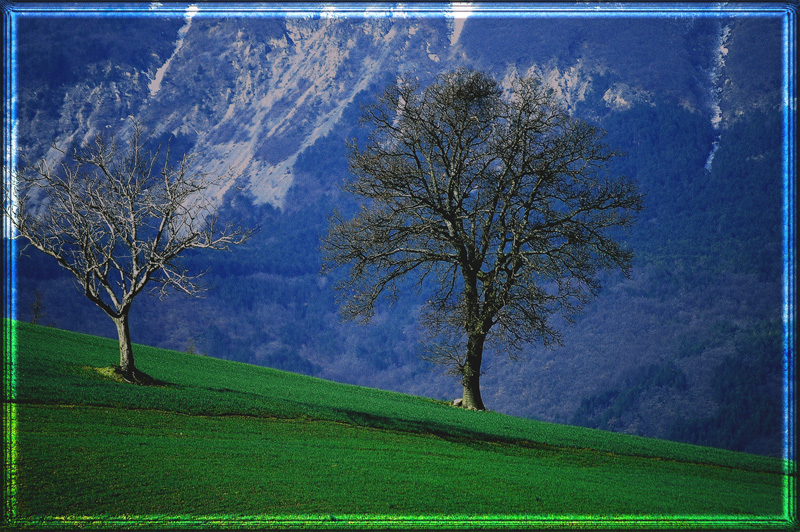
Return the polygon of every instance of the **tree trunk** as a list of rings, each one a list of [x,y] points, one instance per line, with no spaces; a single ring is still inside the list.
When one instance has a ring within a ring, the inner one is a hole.
[[[482,357],[485,339],[485,335],[474,334],[470,334],[467,344],[467,356],[462,375],[463,397],[462,407],[477,410],[486,410],[481,397],[479,382]]]
[[[152,384],[154,381],[150,376],[138,370],[135,366],[131,339],[129,327],[129,319],[128,312],[124,312],[118,317],[113,318],[117,329],[120,351],[120,361],[118,373],[127,382],[139,384]]]
[[[134,371],[135,367],[129,328],[129,321],[128,315],[126,312],[118,318],[113,318],[116,326],[119,341],[120,355],[120,371],[124,374]]]

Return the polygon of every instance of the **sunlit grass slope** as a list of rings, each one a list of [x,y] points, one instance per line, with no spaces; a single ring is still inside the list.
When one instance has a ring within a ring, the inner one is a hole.
[[[164,383],[146,388],[113,381],[102,370],[117,360],[117,343],[111,340],[20,323],[5,322],[5,335],[12,340],[14,375],[11,404],[6,405],[6,416],[12,416],[15,442],[10,480],[13,497],[6,518],[20,527],[63,523],[110,526],[136,520],[140,525],[218,523],[259,526],[298,524],[312,526],[428,526],[432,523],[467,525],[573,524],[579,518],[598,524],[674,523],[686,519],[715,526],[725,522],[778,523],[786,513],[783,494],[787,480],[781,461],[770,458],[517,418],[490,412],[467,412],[430,399],[336,383],[266,368],[135,345],[138,367]]]

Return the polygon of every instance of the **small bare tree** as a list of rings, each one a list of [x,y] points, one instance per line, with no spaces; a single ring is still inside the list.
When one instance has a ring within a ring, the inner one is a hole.
[[[324,245],[327,268],[349,265],[349,275],[342,284],[345,316],[369,318],[381,293],[397,294],[400,280],[414,273],[420,284],[429,275],[437,280],[424,320],[434,337],[443,338],[426,358],[447,365],[462,379],[464,407],[484,409],[479,387],[484,347],[487,337],[506,345],[511,356],[526,342],[559,343],[560,335],[549,319],[555,314],[569,319],[599,290],[598,272],[617,267],[627,274],[633,255],[618,239],[620,228],[630,227],[643,204],[635,183],[622,176],[609,175],[604,166],[616,154],[602,142],[603,132],[585,122],[571,118],[536,77],[515,79],[508,94],[488,75],[466,69],[441,75],[424,90],[410,78],[387,88],[379,102],[365,110],[364,120],[373,130],[365,147],[352,146],[349,160],[354,179],[345,188],[366,202],[352,220],[335,215]]]
[[[148,136],[139,122],[133,119],[131,137],[122,144],[117,138],[98,135],[85,145],[63,149],[54,144],[53,148],[62,154],[61,163],[52,164],[43,159],[35,162],[27,161],[15,170],[12,183],[4,183],[4,214],[15,230],[13,238],[24,238],[31,246],[52,257],[74,276],[80,290],[115,322],[120,348],[119,374],[129,382],[145,384],[153,380],[135,367],[129,327],[129,314],[134,298],[148,285],[153,285],[163,296],[169,287],[192,296],[204,290],[197,282],[202,273],[189,272],[180,261],[180,255],[191,248],[224,249],[244,242],[253,232],[230,224],[219,225],[212,199],[206,193],[221,183],[225,176],[211,176],[191,170],[193,158],[184,154],[175,165],[170,159],[169,148],[146,151]]]
[[[44,310],[44,306],[41,293],[35,289],[34,292],[34,300],[31,305],[31,314],[32,312],[31,321],[32,324],[38,324],[47,314]]]

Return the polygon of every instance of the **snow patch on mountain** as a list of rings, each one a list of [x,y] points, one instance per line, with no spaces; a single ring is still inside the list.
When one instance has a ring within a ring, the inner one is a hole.
[[[240,30],[224,59],[235,64],[236,76],[226,87],[214,108],[220,119],[199,135],[195,149],[198,165],[217,173],[231,172],[253,194],[255,204],[270,204],[280,209],[294,180],[294,165],[299,155],[332,131],[358,93],[368,88],[378,74],[383,73],[398,47],[397,39],[408,39],[408,33],[394,24],[386,25],[379,23],[355,24],[345,18],[325,17],[314,20],[292,18],[285,20],[282,34],[248,39]],[[175,116],[175,129],[183,121],[192,120],[190,111],[185,117]]]
[[[440,59],[438,55],[431,52],[431,43],[427,41],[426,46],[426,51],[429,59],[437,63],[441,60]]]
[[[717,37],[717,43],[714,53],[714,61],[710,73],[711,90],[710,94],[711,100],[711,124],[718,137],[713,142],[704,167],[707,171],[711,170],[715,154],[719,147],[720,136],[719,131],[723,118],[723,113],[721,107],[721,103],[724,85],[724,78],[723,74],[724,70],[726,57],[728,53],[727,43],[731,33],[731,25],[723,25]]]
[[[185,24],[179,30],[175,48],[172,54],[162,66],[158,68],[154,76],[151,80],[148,86],[150,91],[150,97],[155,96],[160,90],[163,79],[173,60],[183,46],[185,37],[188,32],[191,25],[192,19],[198,12],[198,7],[195,5],[191,5],[187,8],[184,16],[186,20]]]
[[[572,110],[578,102],[583,101],[591,82],[591,74],[585,67],[579,58],[576,64],[563,70],[556,66],[545,66],[533,65],[521,76],[525,77],[535,76],[541,79],[544,85],[552,89],[557,99],[563,103],[568,110]],[[511,78],[518,75],[516,68],[512,68],[506,74],[505,78],[501,83],[506,90],[511,88]]]
[[[711,105],[712,111],[711,123],[715,130],[719,129],[722,119],[722,111],[720,105],[723,86],[721,84],[723,70],[725,66],[725,60],[728,53],[727,42],[731,32],[731,28],[728,24],[722,27],[718,36],[714,62],[710,75],[712,86],[712,91],[711,93],[712,101]]]
[[[652,93],[636,87],[632,87],[625,83],[617,82],[607,89],[603,96],[604,101],[608,107],[617,110],[624,110],[630,108],[633,104],[651,100]]]
[[[459,2],[451,3],[450,15],[453,19],[453,30],[450,39],[451,46],[457,44],[460,35],[463,29],[464,24],[468,16],[472,13],[473,9],[472,3]]]

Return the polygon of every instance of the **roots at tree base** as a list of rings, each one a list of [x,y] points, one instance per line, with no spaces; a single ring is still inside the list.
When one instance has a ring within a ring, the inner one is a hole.
[[[162,383],[149,375],[139,370],[135,367],[124,371],[119,365],[112,365],[113,372],[120,377],[124,381],[131,384],[144,385],[146,386],[160,384]]]

